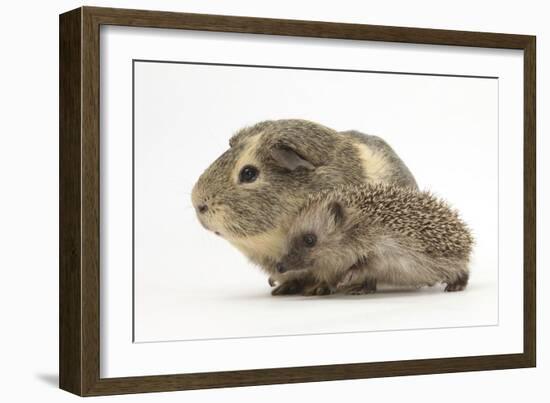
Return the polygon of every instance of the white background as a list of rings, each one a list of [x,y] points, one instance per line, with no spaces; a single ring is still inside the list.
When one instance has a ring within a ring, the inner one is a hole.
[[[363,331],[498,325],[498,79],[300,70],[135,62],[135,338],[136,342],[327,333]],[[228,138],[239,127],[270,118],[301,118],[317,121],[339,130],[356,129],[383,136],[405,161],[417,178],[420,188],[433,190],[458,209],[475,234],[476,242],[472,261],[470,285],[463,293],[443,293],[441,287],[397,293],[380,292],[364,297],[302,297],[272,298],[264,274],[226,241],[205,230],[198,222],[190,200],[192,186],[204,169],[227,148]],[[504,254],[502,271],[511,272],[508,256]],[[116,130],[117,136],[130,138],[130,131]],[[121,164],[121,155],[116,154],[111,169]],[[363,49],[366,61],[373,58]],[[109,270],[123,270],[118,264]]]
[[[4,324],[1,339],[3,394],[9,402],[36,399],[43,401],[77,401],[74,397],[55,389],[57,369],[57,226],[58,185],[57,142],[57,13],[81,5],[73,1],[61,1],[56,4],[26,2],[7,6],[4,11],[11,16],[2,27],[3,46],[7,51],[3,60],[1,77],[3,110],[1,125],[1,166],[3,189],[1,202],[2,269],[5,274],[1,295]],[[393,2],[372,4],[341,1],[315,5],[281,1],[268,3],[237,1],[221,4],[211,1],[119,1],[117,6],[274,17],[311,19],[380,24],[538,34],[538,133],[548,131],[548,118],[541,112],[548,109],[548,80],[541,72],[549,69],[548,44],[550,29],[544,25],[546,13],[541,2],[506,3],[493,1],[480,4],[473,1],[453,2],[454,6],[437,2]],[[479,399],[515,401],[531,394],[531,401],[543,401],[543,379],[547,378],[549,359],[547,345],[540,342],[538,346],[539,368],[535,369],[292,385],[103,398],[102,400],[151,401],[161,398],[168,400],[211,401],[222,399],[229,401],[294,401],[300,398],[314,398],[319,401],[330,401],[346,394],[389,400],[421,398],[425,401],[440,401],[442,396],[449,402]],[[543,313],[549,301],[544,292],[549,291],[548,276],[539,269],[539,341],[548,338],[548,316]],[[543,160],[548,151],[548,141],[539,135],[539,206],[547,203],[547,188],[542,187],[548,163]],[[539,209],[539,268],[547,266],[548,260],[542,246],[548,238],[547,214]],[[17,15],[27,15],[27,23],[22,24]],[[111,2],[93,2],[97,5],[115,5]]]

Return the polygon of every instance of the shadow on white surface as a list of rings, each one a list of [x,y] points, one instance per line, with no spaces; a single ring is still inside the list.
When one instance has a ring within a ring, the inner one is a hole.
[[[267,337],[405,330],[463,327],[494,326],[498,324],[498,299],[496,290],[497,284],[489,282],[472,282],[464,292],[444,292],[443,284],[419,289],[403,288],[381,288],[377,293],[365,295],[336,295],[307,297],[299,295],[271,296],[269,286],[229,287],[214,287],[210,290],[197,290],[191,295],[172,286],[149,285],[147,292],[151,293],[146,304],[138,304],[139,320],[136,324],[136,343],[234,338]]]
[[[35,374],[35,377],[43,383],[53,387],[58,388],[59,386],[59,377],[57,373],[37,373],[39,374]]]

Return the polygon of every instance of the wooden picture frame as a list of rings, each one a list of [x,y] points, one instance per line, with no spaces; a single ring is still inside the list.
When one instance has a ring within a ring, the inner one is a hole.
[[[320,22],[102,8],[82,7],[60,15],[60,295],[60,342],[59,346],[60,388],[81,396],[101,395],[318,381],[532,367],[536,364],[536,237],[536,149],[535,145],[536,81],[536,47],[535,36]],[[497,355],[283,368],[116,378],[100,378],[99,251],[100,243],[99,102],[99,30],[101,25],[112,25],[210,31],[361,40],[523,50],[524,70],[524,175],[523,316],[523,353]]]

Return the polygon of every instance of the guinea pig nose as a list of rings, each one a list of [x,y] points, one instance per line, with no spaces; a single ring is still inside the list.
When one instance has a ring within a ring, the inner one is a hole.
[[[276,270],[280,273],[284,273],[286,270],[285,266],[280,262],[279,261],[276,265]]]
[[[198,204],[198,209],[199,213],[203,214],[204,213],[208,211],[208,206],[205,204],[200,204],[199,206]]]

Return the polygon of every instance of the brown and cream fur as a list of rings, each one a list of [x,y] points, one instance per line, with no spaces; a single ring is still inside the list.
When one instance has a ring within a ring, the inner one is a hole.
[[[473,242],[471,232],[459,216],[447,203],[429,193],[385,184],[342,186],[310,196],[292,224],[288,233],[284,256],[276,266],[281,273],[307,271],[316,278],[316,285],[306,290],[304,294],[324,294],[335,292],[358,294],[374,292],[378,283],[417,287],[445,282],[447,291],[457,291],[466,288],[469,274],[468,266]],[[313,238],[315,243],[309,244]]]
[[[275,270],[275,265],[282,255],[286,233],[296,213],[310,194],[344,184],[386,183],[413,188],[417,187],[414,177],[390,146],[378,137],[367,135],[354,131],[340,132],[310,121],[293,119],[287,120],[264,121],[240,130],[230,140],[230,148],[211,164],[199,178],[192,191],[192,200],[200,222],[205,228],[225,238],[270,275],[270,283],[280,284],[273,290],[274,294],[298,293],[312,280],[305,272],[282,276]],[[255,167],[259,173],[252,183],[242,183],[239,176],[244,167]]]

